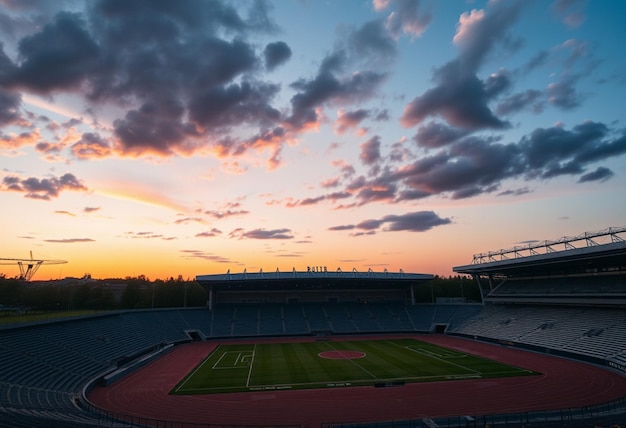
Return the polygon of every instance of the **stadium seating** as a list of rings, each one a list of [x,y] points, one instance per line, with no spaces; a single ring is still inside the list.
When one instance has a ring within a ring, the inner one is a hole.
[[[188,331],[198,331],[203,338],[296,335],[310,335],[318,332],[343,334],[401,332],[433,332],[436,325],[447,326],[446,332],[513,342],[626,364],[626,313],[623,309],[508,305],[446,305],[424,304],[407,306],[399,302],[329,302],[319,303],[219,304],[211,311],[205,308],[127,311],[70,320],[0,330],[0,427],[51,427],[98,426],[101,418],[76,404],[82,388],[90,381],[141,355],[169,344],[193,340]]]
[[[626,349],[626,312],[618,308],[560,307],[491,305],[454,327],[450,331],[471,336],[477,336],[538,346],[548,349],[567,351],[577,354],[603,359],[622,352]]]

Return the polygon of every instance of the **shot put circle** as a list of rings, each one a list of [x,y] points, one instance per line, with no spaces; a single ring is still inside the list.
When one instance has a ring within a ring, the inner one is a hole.
[[[333,359],[337,360],[342,359],[355,359],[364,358],[366,355],[366,353],[357,351],[343,350],[334,350],[330,351],[326,351],[318,353],[319,357],[327,359]]]

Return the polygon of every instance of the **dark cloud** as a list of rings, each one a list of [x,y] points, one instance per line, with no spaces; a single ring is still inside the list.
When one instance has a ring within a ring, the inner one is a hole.
[[[280,113],[269,104],[278,91],[278,85],[257,81],[254,76],[262,69],[263,55],[251,41],[252,35],[276,31],[264,2],[251,2],[247,15],[226,2],[216,1],[202,3],[100,0],[88,3],[83,14],[62,12],[18,42],[19,62],[15,64],[0,51],[0,86],[17,87],[47,95],[59,90],[82,91],[93,104],[108,103],[123,107],[127,111],[113,121],[116,143],[110,151],[104,141],[84,141],[73,147],[75,155],[80,158],[107,156],[115,152],[138,157],[145,153],[163,155],[188,154],[220,139],[206,137],[229,132],[232,126],[250,125],[265,128],[280,121]],[[289,47],[281,42],[268,45],[265,58],[270,68],[287,60]],[[15,99],[11,106],[0,100],[0,114],[14,111]],[[244,144],[239,147],[244,151],[250,147]]]
[[[269,104],[272,99],[279,91],[279,85],[258,82],[246,81],[240,84],[233,84],[226,86],[218,86],[205,90],[201,90],[189,103],[191,119],[200,126],[227,130],[231,127],[244,123],[258,124],[264,126],[270,125],[280,119],[280,113]]]
[[[95,159],[107,157],[111,154],[112,150],[110,144],[99,135],[99,134],[88,132],[82,134],[81,139],[71,146],[71,151],[76,158],[84,160],[89,159]]]
[[[323,59],[314,77],[299,79],[289,85],[297,92],[291,99],[291,113],[285,122],[291,129],[302,130],[318,127],[320,119],[318,109],[330,105],[340,105],[356,101],[362,101],[372,97],[388,75],[386,71],[392,58],[396,57],[396,45],[384,29],[381,21],[370,21],[358,28],[349,32],[344,40],[339,40],[335,49]]]
[[[335,128],[337,133],[341,134],[345,133],[348,129],[355,128],[364,120],[370,116],[370,111],[365,109],[358,109],[354,111],[349,111],[345,112],[341,111],[337,119]]]
[[[360,158],[362,162],[366,165],[371,165],[379,161],[381,157],[380,148],[380,136],[374,136],[368,140],[364,143],[360,145]]]
[[[0,86],[0,126],[2,126],[21,121],[20,109],[21,105],[21,95],[19,94],[4,90]]]
[[[98,207],[85,207],[83,210],[83,212],[88,213],[96,212],[100,210],[102,208]]]
[[[207,231],[196,234],[195,237],[213,237],[220,236],[222,233],[222,231],[216,228],[213,228],[209,231]]]
[[[204,214],[206,214],[214,218],[219,219],[226,218],[234,216],[244,215],[249,214],[249,211],[245,210],[232,210],[229,209],[225,210],[210,210],[204,211]]]
[[[578,94],[574,85],[574,79],[565,79],[554,83],[549,84],[546,90],[547,101],[554,106],[565,110],[569,110],[579,106],[581,103],[580,95]]]
[[[535,113],[541,113],[543,110],[544,103],[542,99],[543,94],[541,91],[529,89],[523,92],[513,94],[499,101],[495,110],[498,115],[509,115],[520,111],[529,109]]]
[[[525,2],[520,0],[505,2],[491,2],[485,10],[472,10],[461,15],[454,40],[459,50],[459,57],[460,67],[463,72],[472,73],[476,72],[487,56],[497,44],[510,39],[509,32],[510,27],[515,23]]]
[[[327,229],[331,231],[335,231],[352,230],[356,228],[356,226],[354,225],[341,225],[337,226],[330,227]]]
[[[291,84],[291,87],[298,92],[291,98],[292,110],[291,116],[286,119],[286,123],[292,128],[298,130],[318,126],[319,116],[316,109],[322,107],[328,103],[339,103],[367,98],[373,95],[385,78],[387,74],[371,71],[367,71],[340,78],[334,75],[331,70],[342,67],[345,60],[340,53],[326,58],[323,63],[317,76],[310,80],[301,79]]]
[[[381,20],[376,20],[367,22],[353,32],[349,37],[348,41],[355,54],[360,57],[371,58],[372,63],[379,63],[392,60],[397,54],[396,42],[390,37]]]
[[[347,225],[331,227],[327,230],[338,231],[358,229],[366,232],[358,232],[352,236],[358,236],[372,233],[384,226],[384,231],[402,231],[423,232],[438,226],[452,223],[449,218],[442,218],[432,211],[418,211],[400,215],[389,215],[379,219],[372,219],[363,221],[355,225]]]
[[[268,230],[264,229],[255,229],[248,231],[238,228],[233,231],[228,235],[231,237],[236,237],[240,239],[282,240],[294,238],[290,229],[285,228]]]
[[[79,14],[60,12],[56,16],[53,22],[44,26],[40,32],[27,36],[20,40],[18,50],[22,61],[11,73],[5,74],[0,82],[6,86],[23,87],[41,93],[48,93],[55,90],[77,88],[96,65],[99,54],[98,46],[87,30],[84,20]]]
[[[288,61],[292,57],[292,52],[287,43],[281,41],[268,44],[263,51],[265,63],[265,68],[269,71],[273,70],[280,65],[281,65]]]
[[[442,123],[432,121],[427,124],[419,127],[415,136],[414,139],[420,147],[429,148],[437,148],[442,147],[454,142],[467,135],[467,131],[462,130],[450,127]]]
[[[584,122],[569,130],[558,126],[536,129],[516,142],[502,143],[500,136],[467,136],[454,140],[458,135],[448,128],[433,124],[425,125],[422,137],[431,133],[437,144],[452,140],[431,154],[417,158],[413,155],[410,162],[396,166],[390,165],[399,161],[392,157],[393,151],[387,156],[381,155],[378,169],[370,171],[370,175],[354,177],[344,185],[344,192],[356,202],[340,207],[344,208],[358,206],[377,201],[396,202],[417,200],[436,195],[446,195],[452,199],[461,199],[496,192],[500,195],[521,195],[529,192],[527,187],[518,190],[500,191],[503,182],[508,179],[545,180],[564,175],[585,175],[590,164],[626,154],[626,135],[621,131],[617,136],[607,125],[596,122]],[[598,179],[610,178],[612,173],[601,167],[596,172],[586,176],[581,182]],[[438,128],[442,133],[441,141],[436,141]]]
[[[615,175],[609,168],[603,167],[599,167],[594,171],[580,176],[578,182],[581,183],[593,181],[605,181]]]
[[[570,131],[560,127],[538,128],[520,142],[520,146],[524,152],[527,165],[527,175],[533,176],[538,175],[545,178],[566,174],[577,174],[583,172],[586,163],[602,159],[612,155],[617,155],[626,152],[626,138],[618,139],[611,142],[606,142],[602,140],[610,133],[608,127],[602,123],[592,122],[586,122],[576,126]]]
[[[63,239],[48,239],[44,240],[44,242],[53,243],[80,243],[91,242],[95,242],[95,240],[90,238],[67,238]]]
[[[3,186],[2,190],[7,191],[14,191],[24,193],[27,198],[43,200],[47,200],[58,197],[60,192],[65,190],[80,191],[88,191],[87,187],[77,178],[72,173],[67,173],[59,177],[55,177],[40,179],[33,177],[24,179],[14,176],[5,176],[2,181]]]
[[[426,231],[434,227],[451,223],[450,218],[442,218],[432,211],[420,211],[405,214],[403,215],[389,215],[382,218],[381,223],[386,223],[386,231],[404,231],[421,232]]]
[[[66,215],[68,216],[75,217],[76,215],[68,211],[64,210],[58,210],[53,212],[56,214]]]
[[[486,90],[484,82],[471,73],[462,73],[461,68],[461,63],[455,60],[436,70],[434,76],[437,86],[424,92],[421,96],[416,97],[406,106],[401,120],[403,125],[408,127],[420,124],[429,116],[438,116],[447,121],[450,125],[467,130],[474,130],[486,128],[501,129],[509,127],[508,123],[496,117],[488,106],[488,104],[492,97]]]
[[[508,190],[498,193],[497,196],[518,196],[530,193],[531,191],[528,187],[524,187],[518,189]]]
[[[381,220],[373,219],[368,219],[370,220],[365,220],[355,225],[356,228],[362,230],[373,230],[378,229],[381,225],[382,224]]]
[[[509,124],[495,116],[488,103],[510,86],[508,74],[502,71],[494,74],[483,81],[476,74],[479,68],[497,43],[507,40],[509,28],[517,20],[523,1],[491,3],[486,10],[477,10],[461,15],[460,21],[454,41],[460,51],[458,57],[435,70],[433,76],[436,86],[413,99],[405,108],[402,118],[402,124],[408,127],[418,125],[431,116],[439,116],[453,126],[469,130],[474,130],[486,128],[499,129],[508,128]]]

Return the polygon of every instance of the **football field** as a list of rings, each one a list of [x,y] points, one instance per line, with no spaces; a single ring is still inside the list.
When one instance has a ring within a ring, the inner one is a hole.
[[[220,345],[171,390],[171,394],[197,394],[313,388],[328,388],[370,385],[379,386],[400,385],[404,383],[533,375],[535,372],[412,339],[319,341],[314,342],[238,344]]]

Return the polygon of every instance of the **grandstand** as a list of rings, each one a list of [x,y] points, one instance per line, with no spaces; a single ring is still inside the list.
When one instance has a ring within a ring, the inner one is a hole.
[[[433,275],[398,272],[331,272],[318,267],[304,271],[200,275],[196,279],[208,292],[207,307],[120,311],[79,317],[71,320],[52,320],[33,325],[0,326],[0,427],[170,426],[163,421],[128,419],[95,407],[87,398],[94,385],[113,383],[137,368],[164,357],[178,344],[193,342],[228,341],[244,338],[259,340],[266,338],[321,337],[372,334],[421,334],[453,336],[498,344],[493,349],[520,348],[583,361],[626,376],[626,246],[623,239],[624,229],[610,229],[601,232],[476,255],[472,264],[453,268],[456,272],[472,276],[483,293],[483,303],[417,303],[415,290],[428,285]],[[624,424],[626,400],[622,396],[618,406],[601,409],[605,421]],[[468,419],[424,420],[420,419],[399,426],[466,426]],[[580,427],[599,416],[586,407]],[[546,423],[529,424],[527,413],[525,426],[564,426]],[[507,426],[522,425],[509,416]],[[192,426],[211,426],[209,420]],[[471,420],[480,421],[480,415],[473,415]]]

